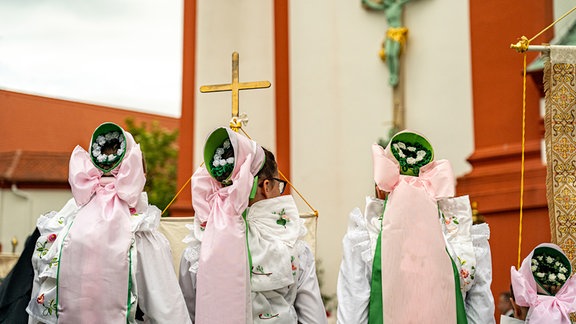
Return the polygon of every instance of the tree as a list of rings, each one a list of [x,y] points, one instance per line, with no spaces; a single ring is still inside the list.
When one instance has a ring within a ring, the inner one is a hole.
[[[178,150],[176,141],[178,137],[178,129],[171,131],[161,128],[158,122],[154,121],[149,125],[145,122],[141,122],[138,126],[131,117],[125,120],[127,131],[131,133],[138,144],[139,142],[146,164],[146,175],[147,181],[145,186],[145,190],[148,194],[149,203],[156,206],[163,211],[175,195],[176,189]]]

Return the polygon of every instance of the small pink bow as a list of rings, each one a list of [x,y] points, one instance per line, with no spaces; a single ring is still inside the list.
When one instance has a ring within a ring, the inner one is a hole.
[[[404,181],[416,186],[424,186],[431,195],[437,199],[455,196],[455,178],[450,163],[446,160],[440,160],[432,162],[422,167],[418,177],[401,175],[398,162],[378,144],[373,144],[372,148],[374,168],[374,179],[379,188],[387,192],[391,192],[396,187],[400,181]]]

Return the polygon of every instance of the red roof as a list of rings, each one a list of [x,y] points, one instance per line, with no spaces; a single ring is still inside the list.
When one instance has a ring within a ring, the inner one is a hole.
[[[30,186],[37,186],[60,187],[68,185],[68,161],[71,154],[55,152],[28,152],[19,150],[11,152],[0,152],[0,186],[5,187],[12,184],[24,184]]]
[[[92,133],[97,126],[106,121],[114,122],[124,127],[126,118],[133,118],[137,126],[142,122],[150,123],[154,121],[158,122],[161,127],[172,130],[179,126],[179,119],[170,117],[65,100],[0,90],[0,187],[5,187],[14,183],[25,184],[32,187],[54,188],[68,187],[68,165],[70,154],[76,145],[80,145],[86,149]]]

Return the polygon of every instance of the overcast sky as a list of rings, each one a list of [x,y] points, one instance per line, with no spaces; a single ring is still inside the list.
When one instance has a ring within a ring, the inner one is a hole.
[[[182,22],[182,0],[0,0],[0,88],[49,96],[179,117],[181,96]]]

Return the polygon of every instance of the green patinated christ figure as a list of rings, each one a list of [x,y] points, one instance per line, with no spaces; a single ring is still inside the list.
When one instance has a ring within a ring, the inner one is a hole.
[[[388,27],[385,40],[380,55],[387,65],[390,73],[389,80],[389,85],[392,87],[396,87],[399,82],[399,77],[400,59],[401,51],[406,41],[408,29],[402,25],[403,6],[411,0],[362,0],[363,6],[368,9],[373,10],[385,11]]]

